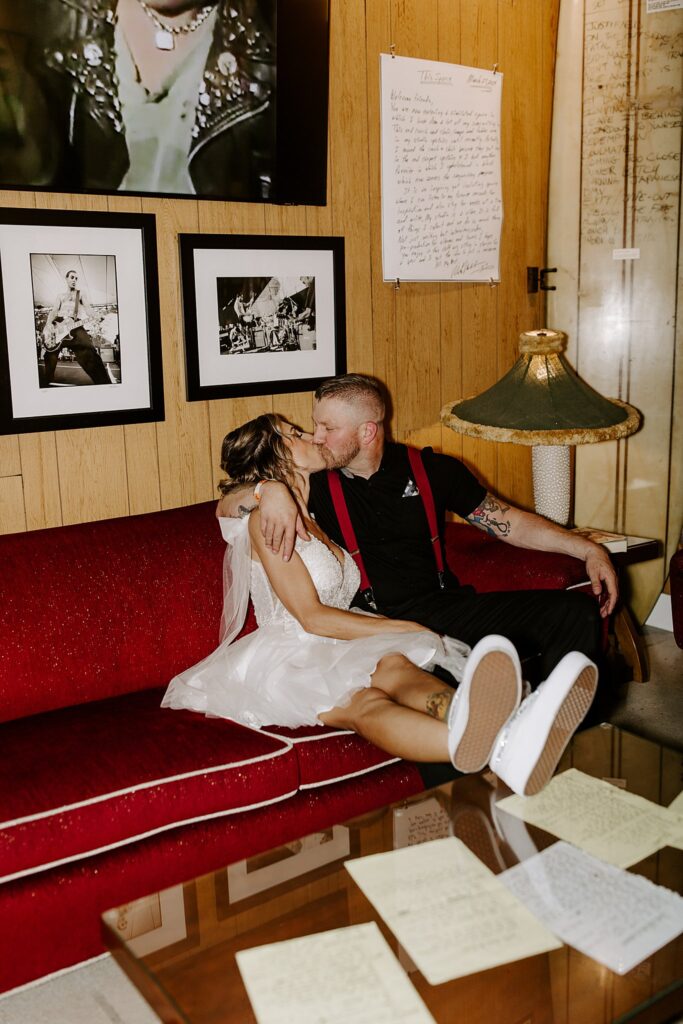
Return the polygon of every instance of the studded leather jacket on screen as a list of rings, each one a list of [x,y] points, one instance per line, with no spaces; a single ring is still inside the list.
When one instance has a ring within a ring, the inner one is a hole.
[[[275,150],[274,111],[275,53],[269,30],[261,21],[256,0],[219,0],[213,39],[199,87],[188,162],[191,179],[198,195],[240,199],[268,199],[271,194]],[[53,118],[59,136],[53,147],[52,169],[46,182],[62,188],[117,190],[129,167],[121,105],[119,100],[114,41],[116,0],[52,0],[47,38],[42,24],[42,81]]]

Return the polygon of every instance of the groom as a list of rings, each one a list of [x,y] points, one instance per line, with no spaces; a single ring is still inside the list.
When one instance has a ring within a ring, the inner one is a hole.
[[[326,472],[312,475],[309,506],[323,530],[339,545],[359,550],[369,586],[357,595],[355,605],[392,617],[412,620],[472,645],[488,634],[497,633],[509,638],[522,655],[541,652],[541,677],[545,678],[568,651],[578,650],[594,661],[600,659],[600,618],[612,613],[618,594],[616,574],[605,549],[534,514],[518,509],[487,491],[458,459],[426,449],[421,454],[428,485],[418,486],[406,446],[384,441],[385,405],[381,388],[375,379],[359,374],[348,374],[325,381],[315,392],[313,411],[314,439],[339,484],[342,505],[336,507]],[[446,510],[455,512],[470,524],[513,546],[568,554],[583,559],[594,594],[602,599],[601,608],[591,596],[573,591],[518,591],[477,594],[471,586],[462,586],[448,566],[440,573],[435,558],[442,544]],[[291,496],[283,484],[264,480],[257,487],[266,544],[287,559],[291,556],[296,535],[308,539]],[[247,513],[256,504],[250,487],[232,492],[220,500],[216,514],[233,516]],[[432,489],[439,540],[433,543],[421,492]],[[351,547],[341,525],[347,514],[357,542]]]

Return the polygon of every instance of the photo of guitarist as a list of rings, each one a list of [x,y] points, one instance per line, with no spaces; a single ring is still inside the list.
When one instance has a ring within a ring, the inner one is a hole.
[[[71,268],[65,275],[67,290],[58,295],[48,315],[43,332],[43,344],[45,349],[43,386],[48,387],[53,384],[59,355],[63,347],[68,347],[73,353],[76,360],[94,384],[110,384],[112,381],[91,336],[83,325],[85,321],[99,321],[99,318],[78,286],[78,273]]]

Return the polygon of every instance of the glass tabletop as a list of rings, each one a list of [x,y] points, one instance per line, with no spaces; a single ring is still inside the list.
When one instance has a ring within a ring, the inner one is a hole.
[[[557,841],[555,837],[496,808],[509,791],[491,774],[464,777],[217,871],[106,912],[103,916],[104,937],[117,960],[163,1021],[193,1024],[251,1024],[255,1019],[235,958],[237,951],[300,936],[375,921],[437,1023],[461,1020],[471,1024],[593,1024],[634,1021],[653,1024],[676,1020],[683,1011],[683,935],[621,977],[568,946],[439,985],[429,985],[344,868],[345,860],[455,835],[496,875]],[[666,807],[682,789],[682,754],[605,724],[575,735],[557,771],[573,767]],[[683,851],[666,847],[629,869],[677,892],[683,891]]]

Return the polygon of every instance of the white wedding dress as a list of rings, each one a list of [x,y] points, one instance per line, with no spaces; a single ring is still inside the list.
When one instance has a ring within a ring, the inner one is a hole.
[[[249,567],[242,562],[242,574],[250,573],[249,589],[259,628],[231,643],[229,636],[209,657],[172,679],[161,704],[165,707],[187,709],[230,719],[255,728],[271,725],[293,727],[320,724],[319,714],[348,703],[354,693],[371,684],[371,676],[381,658],[388,653],[402,653],[420,667],[443,663],[457,678],[461,678],[469,647],[448,639],[447,654],[439,637],[428,631],[417,633],[383,633],[362,639],[340,640],[307,633],[277,597],[260,562],[251,561]],[[314,537],[306,542],[297,537],[296,550],[307,567],[322,603],[340,609],[348,610],[360,583],[359,569],[345,550],[343,566],[326,544]],[[226,524],[224,536],[230,528],[238,539],[247,529],[247,519]],[[244,611],[232,620],[233,634],[242,626]]]

